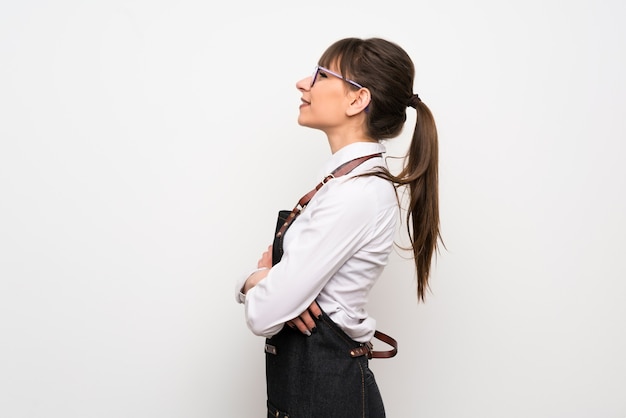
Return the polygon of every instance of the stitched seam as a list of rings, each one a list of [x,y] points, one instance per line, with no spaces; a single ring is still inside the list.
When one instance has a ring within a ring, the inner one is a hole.
[[[361,373],[361,380],[362,386],[361,384],[362,400],[362,417],[365,418],[365,386],[364,371],[360,361],[356,362],[358,363]]]

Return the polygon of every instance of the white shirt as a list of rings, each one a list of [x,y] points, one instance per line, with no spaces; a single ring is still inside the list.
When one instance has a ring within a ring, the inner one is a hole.
[[[353,339],[360,342],[370,341],[377,326],[375,320],[367,314],[366,307],[369,292],[382,272],[392,248],[394,236],[399,216],[399,207],[394,187],[391,182],[375,176],[352,178],[357,174],[370,171],[375,167],[385,165],[384,158],[371,158],[346,175],[328,181],[314,196],[285,234],[283,245],[284,253],[280,262],[273,266],[266,277],[244,295],[240,292],[248,275],[243,276],[236,282],[236,301],[244,303],[247,325],[254,334],[268,338],[279,332],[286,322],[301,314],[315,299],[323,311]],[[320,173],[320,180],[340,165],[355,158],[386,151],[381,143],[357,142],[346,146],[333,154]],[[313,188],[313,183],[303,194]]]

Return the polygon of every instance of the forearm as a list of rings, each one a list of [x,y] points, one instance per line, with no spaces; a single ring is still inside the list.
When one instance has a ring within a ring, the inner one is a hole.
[[[270,269],[267,267],[260,267],[251,273],[246,280],[241,289],[241,294],[242,292],[245,296],[251,288],[252,289],[255,286],[268,275]]]

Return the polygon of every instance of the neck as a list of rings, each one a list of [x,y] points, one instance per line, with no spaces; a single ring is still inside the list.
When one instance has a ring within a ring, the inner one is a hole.
[[[342,148],[353,143],[360,142],[379,142],[372,138],[367,135],[360,129],[355,130],[347,129],[349,130],[333,131],[326,131],[327,138],[332,152],[334,154]]]

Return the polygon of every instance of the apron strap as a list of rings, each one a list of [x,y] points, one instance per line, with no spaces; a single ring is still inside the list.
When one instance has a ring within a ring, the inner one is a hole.
[[[323,179],[317,186],[306,194],[301,198],[288,216],[284,223],[276,234],[276,237],[281,237],[290,225],[309,202],[318,190],[331,179],[342,176],[351,172],[355,168],[364,162],[375,157],[381,157],[382,153],[377,153],[354,159],[343,164],[337,168],[330,174]]]
[[[375,358],[389,358],[393,357],[397,354],[398,348],[397,350],[398,345],[396,340],[388,335],[377,330],[376,330],[374,334],[374,338],[384,342],[393,348],[386,351],[373,351],[373,345],[370,341],[364,344],[359,347],[354,348],[350,350],[350,355],[353,357],[359,357],[365,355],[370,359]]]

